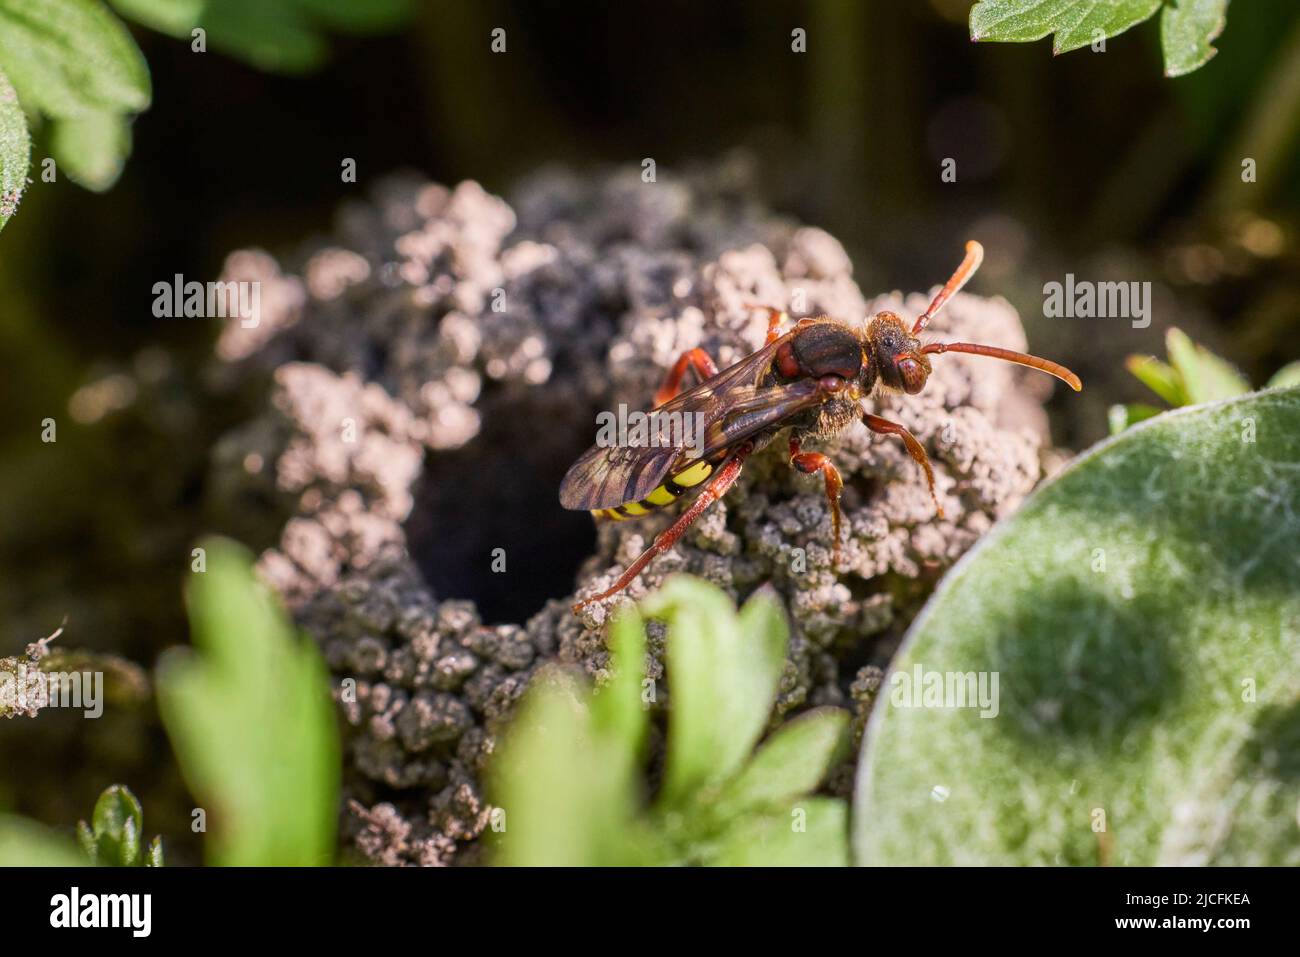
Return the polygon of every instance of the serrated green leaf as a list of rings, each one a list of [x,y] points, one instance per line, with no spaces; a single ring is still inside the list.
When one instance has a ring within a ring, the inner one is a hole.
[[[1168,364],[1152,356],[1132,355],[1125,361],[1126,368],[1149,388],[1173,407],[1189,404],[1189,399],[1182,379],[1177,370]]]
[[[1276,388],[1300,385],[1300,361],[1296,361],[1282,367],[1270,378],[1267,384],[1267,388]]]
[[[1221,34],[1226,22],[1228,0],[1168,0],[1161,13],[1161,39],[1166,77],[1183,76],[1205,65],[1217,52],[1212,42]]]
[[[1294,820],[1300,797],[1300,588],[1300,387],[1169,412],[1090,449],[1035,493],[1019,512],[987,536],[949,573],[908,634],[893,667],[938,673],[999,675],[997,716],[983,719],[977,709],[937,709],[881,695],[868,725],[855,796],[855,851],[866,864],[1300,864],[1300,832]]]
[[[786,802],[816,789],[845,745],[849,716],[845,710],[834,708],[816,708],[782,725],[763,744],[736,777],[723,787],[715,800],[710,800],[711,810],[720,817],[729,818],[755,808]]]
[[[787,633],[782,610],[770,595],[755,595],[737,617],[725,593],[696,579],[678,575],[641,604],[647,615],[664,618],[668,622],[667,659],[671,705],[668,752],[663,797],[668,804],[680,802],[699,789],[733,775],[750,751],[767,723],[783,664]]]
[[[25,113],[18,102],[17,95],[4,72],[0,68],[0,228],[1,230],[18,208],[27,185],[31,146]]]
[[[1161,36],[1165,74],[1171,77],[1183,75],[1204,65],[1216,52],[1212,44],[1222,31],[1226,18],[1227,0],[980,0],[971,8],[969,22],[971,39],[976,41],[1031,42],[1054,33],[1053,53],[1060,54],[1087,46],[1102,38],[1113,37],[1161,12]]]
[[[97,0],[0,0],[0,67],[7,72],[25,109],[57,118],[71,118],[98,111],[141,112],[149,106],[151,95],[148,69],[143,57],[124,25]]]
[[[792,802],[789,806],[773,812],[738,819],[723,839],[709,863],[718,866],[782,866],[787,867],[848,866],[848,808],[846,802],[832,798],[808,797]]]
[[[59,169],[80,185],[95,191],[104,191],[113,185],[119,177],[132,148],[130,124],[126,117],[116,113],[104,112],[92,112],[73,119],[55,120],[51,125],[50,148]]]
[[[187,782],[212,820],[205,849],[209,862],[221,865],[266,866],[326,865],[332,863],[337,818],[340,759],[337,726],[327,670],[315,645],[298,635],[265,587],[255,580],[247,551],[226,539],[206,540],[207,571],[191,575],[188,589],[190,624],[195,651],[175,649],[158,664],[158,704]]]
[[[1236,397],[1250,392],[1249,382],[1225,360],[1194,342],[1177,328],[1170,328],[1166,335],[1166,347],[1171,363],[1177,371],[1184,387],[1188,404],[1196,404]]]
[[[1034,41],[1054,33],[1053,53],[1064,53],[1089,45],[1100,37],[1113,37],[1148,19],[1160,8],[1162,0],[980,0],[970,11],[970,32],[972,40],[988,40],[1018,42]]]

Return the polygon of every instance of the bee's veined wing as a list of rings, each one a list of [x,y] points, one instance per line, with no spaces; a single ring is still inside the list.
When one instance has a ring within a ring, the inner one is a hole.
[[[645,498],[669,476],[695,460],[710,457],[729,446],[737,444],[793,414],[818,403],[821,398],[816,382],[803,380],[783,385],[759,385],[768,372],[780,339],[657,408],[655,414],[680,414],[682,427],[689,436],[702,436],[687,446],[593,446],[569,470],[560,487],[560,502],[566,509],[585,510],[609,508]]]

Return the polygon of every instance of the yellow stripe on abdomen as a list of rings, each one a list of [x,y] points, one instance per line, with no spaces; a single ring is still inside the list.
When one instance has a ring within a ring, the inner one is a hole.
[[[656,488],[644,499],[630,502],[611,508],[591,510],[594,518],[618,521],[645,515],[650,511],[671,504],[688,489],[697,486],[706,480],[714,471],[714,464],[707,461],[698,461],[686,469],[668,478],[663,484]]]

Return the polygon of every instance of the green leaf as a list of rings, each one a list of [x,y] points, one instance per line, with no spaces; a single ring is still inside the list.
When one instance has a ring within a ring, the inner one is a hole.
[[[120,785],[112,785],[99,796],[93,811],[91,832],[94,838],[95,853],[92,857],[93,862],[111,864],[117,866],[133,866],[139,862],[140,836],[143,824],[143,813],[139,802],[128,788]]]
[[[1161,15],[1161,37],[1166,77],[1176,77],[1190,73],[1207,63],[1217,52],[1212,43],[1222,32],[1225,25],[1228,0],[1170,0],[1163,9]]]
[[[160,867],[164,866],[164,861],[163,850],[160,836],[155,836],[149,846],[148,854],[145,862],[147,867]]]
[[[25,113],[17,101],[17,95],[3,70],[0,68],[0,230],[16,211],[26,190],[31,148]]]
[[[949,573],[906,637],[894,666],[903,675],[921,665],[928,674],[999,676],[996,716],[984,718],[975,708],[919,707],[892,675],[869,720],[855,798],[855,851],[866,864],[1300,864],[1300,828],[1295,827],[1300,758],[1300,588],[1300,390],[1294,387],[1167,413],[1098,445],[1037,491],[1018,513],[985,538]]]
[[[320,68],[328,56],[328,42],[323,31],[327,29],[356,34],[375,34],[390,31],[410,18],[414,6],[407,0],[368,0],[364,3],[353,0],[111,0],[122,15],[151,28],[189,43],[194,29],[202,27],[211,46],[264,70],[298,74]]]
[[[598,728],[593,720],[586,683],[558,667],[549,666],[535,676],[501,742],[489,776],[489,794],[502,816],[500,823],[504,828],[495,850],[494,863],[509,866],[597,866],[648,862],[638,849],[633,820],[638,804],[636,768],[624,759],[632,751],[619,723]],[[626,684],[618,682],[602,691],[629,690]]]
[[[1115,435],[1138,423],[1161,413],[1164,410],[1146,404],[1135,403],[1126,405],[1114,405],[1109,409],[1108,420],[1110,434]]]
[[[1177,370],[1168,364],[1152,356],[1132,355],[1125,361],[1126,368],[1149,388],[1172,406],[1177,407],[1190,403],[1183,382]]]
[[[783,665],[787,632],[782,610],[771,595],[755,595],[737,618],[725,593],[689,576],[676,576],[641,604],[647,615],[664,618],[668,622],[667,661],[671,707],[663,799],[668,805],[686,799],[691,793],[733,774],[753,747],[768,720]]]
[[[179,648],[168,653],[158,665],[159,706],[187,782],[209,816],[207,859],[217,865],[282,866],[332,864],[340,779],[339,741],[327,670],[315,645],[297,634],[271,595],[253,576],[249,553],[226,539],[206,540],[207,571],[190,576],[189,611],[194,651]]]
[[[613,678],[595,694],[592,706],[592,718],[595,729],[627,747],[629,763],[637,758],[648,727],[647,709],[641,699],[641,685],[644,674],[645,639],[644,623],[633,606],[625,606],[615,617],[608,632]]]
[[[86,866],[87,859],[74,844],[56,832],[37,823],[21,817],[0,814],[0,867],[73,867]]]
[[[1184,386],[1188,404],[1196,404],[1240,396],[1250,391],[1250,386],[1247,380],[1225,360],[1192,341],[1188,336],[1176,328],[1170,328],[1166,335],[1166,347],[1171,363],[1176,369]]]
[[[787,802],[818,787],[845,745],[849,716],[845,710],[833,708],[818,708],[801,715],[778,728],[760,748],[736,777],[727,783],[711,806],[719,816],[728,817],[756,808]]]
[[[1160,8],[1162,0],[981,0],[970,10],[970,39],[1018,42],[1034,41],[1054,33],[1053,53],[1060,54],[1086,46],[1101,36],[1112,37],[1149,18]]]
[[[846,802],[837,799],[809,797],[794,802],[778,811],[740,819],[724,838],[710,863],[719,866],[781,866],[785,867],[844,866],[848,865],[848,810]]]
[[[55,120],[52,125],[50,147],[59,167],[75,182],[93,191],[104,191],[113,185],[120,175],[132,146],[130,124],[126,116],[111,112],[92,112],[73,119]]]
[[[1054,33],[1053,53],[1060,54],[1087,46],[1099,39],[1113,37],[1161,12],[1161,32],[1165,74],[1171,77],[1186,74],[1205,64],[1216,52],[1212,43],[1222,31],[1226,17],[1227,0],[980,0],[971,8],[969,21],[971,40],[978,41],[1031,42]]]
[[[148,107],[151,97],[148,68],[140,51],[123,24],[96,0],[0,0],[0,67],[7,72],[25,109],[61,119],[107,110],[122,113],[140,112]]]
[[[1269,380],[1267,384],[1267,388],[1276,388],[1300,385],[1300,360],[1288,364],[1276,372]]]

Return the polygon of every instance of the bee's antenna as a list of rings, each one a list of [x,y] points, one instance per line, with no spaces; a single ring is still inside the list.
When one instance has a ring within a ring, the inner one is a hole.
[[[911,331],[912,336],[918,335],[952,295],[959,291],[977,270],[982,262],[983,250],[981,243],[972,240],[966,243],[966,254],[963,261],[948,281],[935,297],[927,309],[916,321]]]
[[[1039,357],[997,347],[973,343],[957,342],[959,343],[933,343],[925,345],[920,350],[922,354],[941,354],[945,352],[954,352],[993,357],[1040,370],[1054,376],[1063,381],[1077,392],[1082,390],[1082,384],[1077,375],[1067,368],[1053,361]]]

